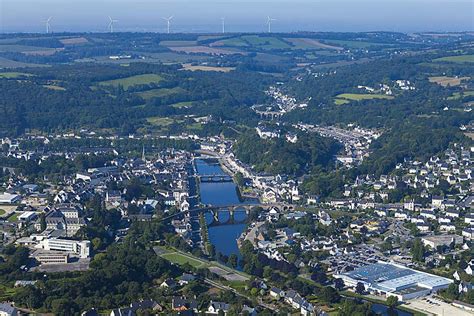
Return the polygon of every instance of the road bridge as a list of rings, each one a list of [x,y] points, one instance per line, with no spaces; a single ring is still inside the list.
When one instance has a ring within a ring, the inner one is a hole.
[[[217,183],[226,182],[233,182],[233,178],[230,176],[226,174],[224,175],[215,174],[212,174],[208,175],[196,175],[196,178],[198,178],[200,182],[207,182],[211,183],[213,182]]]
[[[290,211],[294,209],[292,205],[284,203],[271,203],[267,204],[263,203],[249,203],[247,204],[240,204],[218,205],[207,205],[174,214],[166,217],[161,220],[164,221],[169,221],[179,217],[188,216],[196,216],[202,213],[211,212],[215,220],[219,221],[218,216],[219,211],[223,211],[230,212],[231,217],[233,217],[235,211],[241,209],[245,210],[246,214],[248,215],[252,208],[259,207],[268,210],[275,207],[283,211]]]

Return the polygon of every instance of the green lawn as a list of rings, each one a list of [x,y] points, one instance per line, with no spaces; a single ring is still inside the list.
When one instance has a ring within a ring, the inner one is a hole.
[[[5,210],[1,209],[0,210],[0,216],[4,215],[6,213]]]
[[[177,87],[169,89],[168,88],[154,89],[136,93],[139,96],[146,100],[154,98],[161,97],[169,95],[177,94],[185,92],[186,91],[181,88]]]
[[[344,94],[340,94],[335,97],[335,104],[341,105],[346,103],[350,101],[357,101],[375,99],[391,99],[395,98],[393,96],[378,94],[360,94],[346,93],[342,93]]]
[[[7,221],[12,222],[17,222],[18,220],[18,218],[19,214],[15,212],[7,218]]]
[[[206,265],[204,262],[200,261],[184,255],[174,252],[176,253],[170,253],[162,254],[161,257],[171,262],[179,265],[183,265],[187,263],[192,266],[196,268],[200,268]]]
[[[444,62],[463,63],[474,63],[474,55],[460,55],[458,56],[450,56],[439,58],[432,60],[435,62]]]
[[[110,86],[117,87],[121,85],[121,86],[126,90],[131,87],[137,85],[142,85],[154,83],[158,83],[163,80],[163,77],[157,74],[142,74],[124,78],[100,82],[99,84],[105,86]]]
[[[32,74],[19,72],[3,72],[5,73],[0,73],[0,78],[11,79],[21,78],[24,77],[28,77],[32,76]]]

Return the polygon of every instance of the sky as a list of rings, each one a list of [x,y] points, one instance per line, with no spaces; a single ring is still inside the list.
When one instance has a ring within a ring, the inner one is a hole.
[[[386,31],[409,32],[437,31],[439,32],[474,31],[474,0],[0,0],[0,33],[11,32],[45,32],[45,25],[43,21],[52,15],[51,26],[53,32],[102,32],[107,30],[109,16],[119,21],[114,26],[116,31],[141,31],[162,32],[166,31],[166,22],[161,18],[174,15],[171,25],[172,32],[219,32],[221,28],[221,17],[225,18],[226,32],[254,32],[265,31],[267,15],[277,20],[272,23],[272,31],[277,32],[310,31]]]

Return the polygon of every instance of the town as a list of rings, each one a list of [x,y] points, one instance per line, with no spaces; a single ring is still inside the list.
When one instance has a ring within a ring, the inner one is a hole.
[[[297,310],[303,315],[326,314],[339,297],[333,292],[325,302],[312,300],[304,283],[338,289],[341,296],[362,295],[383,300],[395,298],[411,309],[419,311],[441,308],[460,314],[473,308],[462,300],[472,293],[474,261],[470,252],[474,238],[474,198],[472,194],[472,148],[455,145],[440,156],[432,157],[427,161],[406,160],[391,173],[377,178],[372,175],[358,176],[354,183],[346,183],[342,199],[324,199],[303,193],[299,180],[285,175],[274,176],[255,172],[252,167],[240,161],[233,152],[233,142],[219,137],[201,138],[195,135],[173,136],[173,147],[162,139],[105,137],[84,131],[82,133],[2,139],[2,191],[0,195],[2,247],[20,246],[29,251],[20,268],[27,279],[15,279],[15,287],[35,287],[38,281],[27,278],[30,272],[52,273],[89,270],[92,257],[100,255],[107,245],[125,242],[127,233],[135,223],[162,221],[170,235],[154,247],[156,255],[178,265],[183,271],[181,277],[161,279],[159,287],[167,302],[158,302],[145,297],[112,311],[111,316],[142,309],[157,311],[228,313],[236,308],[232,300],[222,301],[222,296],[211,299],[207,305],[186,294],[186,288],[196,284],[228,291],[241,300],[240,311],[253,316],[260,310]],[[346,153],[365,149],[358,138],[370,142],[369,133],[355,128],[353,136],[340,129],[302,126],[301,130],[333,137],[343,144]],[[212,229],[227,226],[245,225],[236,238],[225,241],[239,245],[241,254],[230,253],[210,238]],[[206,188],[222,188],[228,184],[236,200],[208,201]],[[296,289],[283,279],[282,274],[297,275]],[[259,272],[253,256],[273,269]],[[256,289],[256,295],[250,296],[235,284],[245,284],[246,288]],[[16,308],[5,302],[0,308],[11,310]],[[94,141],[98,141],[96,148],[86,145]],[[9,167],[13,161],[22,161],[15,167]],[[394,202],[394,195],[401,197],[402,202]],[[90,310],[84,315],[93,315],[98,310]],[[454,297],[453,304],[445,303]]]

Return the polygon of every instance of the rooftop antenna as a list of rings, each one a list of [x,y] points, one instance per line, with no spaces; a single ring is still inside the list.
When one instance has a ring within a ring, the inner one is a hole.
[[[272,18],[269,16],[268,15],[267,20],[266,24],[268,25],[268,33],[271,33],[271,25],[273,21],[276,21],[276,19]]]
[[[112,33],[114,32],[114,23],[118,22],[118,20],[112,19],[109,15],[108,19],[109,17],[109,21],[108,28],[111,34]]]
[[[222,32],[224,35],[225,31],[225,17],[223,17],[221,18],[222,26]]]
[[[51,21],[53,17],[51,15],[49,18],[43,21],[43,23],[45,23],[46,30],[46,34],[49,34],[51,31],[51,26],[50,21]]]
[[[173,18],[173,16],[171,16],[167,18],[163,17],[162,19],[166,21],[167,23],[167,33],[170,34],[170,27],[171,21]]]

